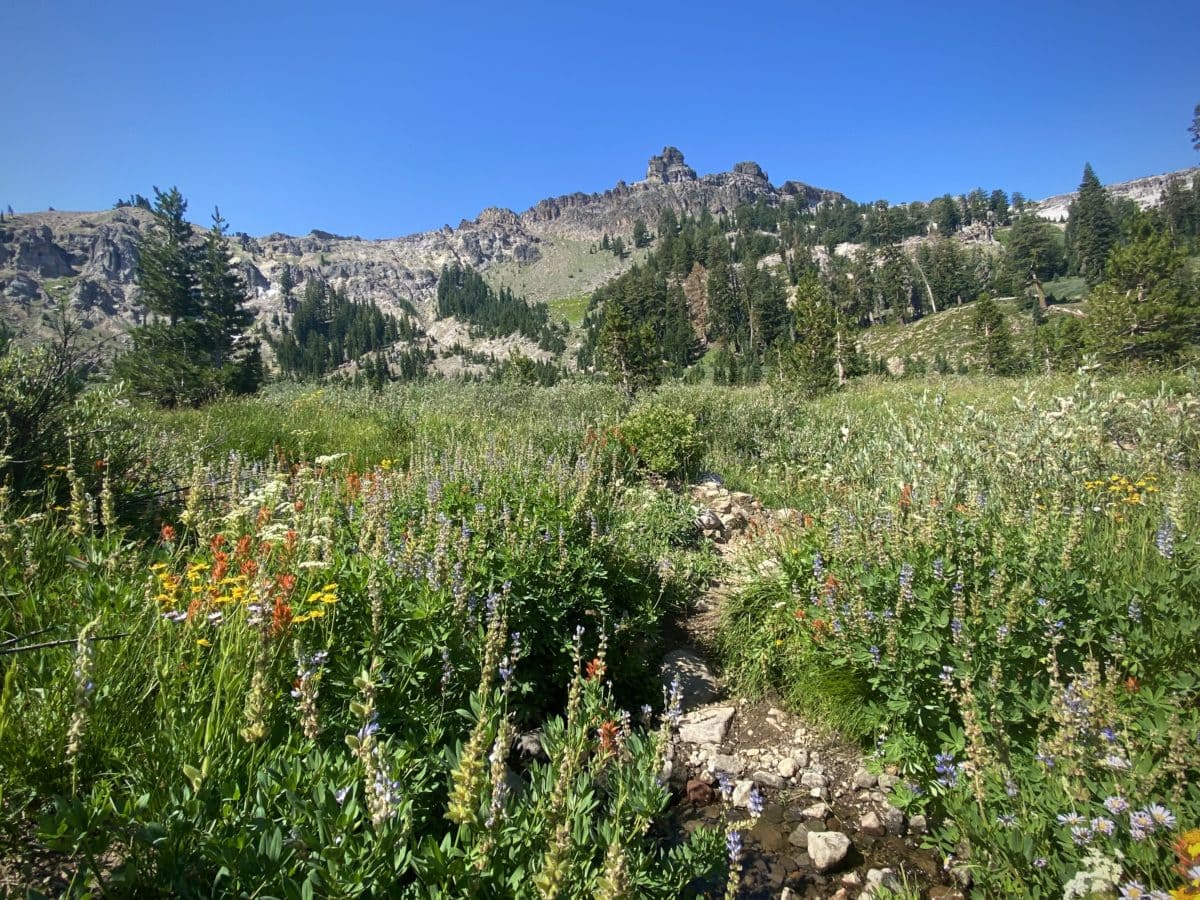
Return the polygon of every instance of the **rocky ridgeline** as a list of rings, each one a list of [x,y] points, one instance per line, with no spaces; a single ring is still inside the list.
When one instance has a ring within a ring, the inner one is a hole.
[[[358,301],[371,300],[386,311],[401,315],[409,305],[424,327],[434,319],[433,299],[441,266],[456,262],[485,271],[498,262],[537,267],[547,239],[598,243],[603,234],[631,236],[634,221],[641,217],[651,228],[667,208],[681,215],[730,213],[740,204],[800,197],[811,203],[842,196],[794,181],[775,188],[757,163],[739,163],[729,172],[698,176],[676,148],[669,147],[650,160],[645,180],[593,194],[576,193],[544,200],[523,213],[492,207],[459,224],[403,237],[373,240],[316,230],[299,237],[276,232],[262,237],[233,236],[238,266],[251,292],[251,307],[261,320],[283,311],[279,283],[285,265],[302,292],[304,280],[318,274]],[[60,302],[69,302],[87,327],[102,335],[120,333],[143,317],[135,283],[138,242],[151,217],[145,209],[128,207],[98,212],[38,212],[8,217],[0,226],[0,314],[19,334],[43,331],[42,314]],[[558,294],[566,297],[578,291],[575,283],[564,281]]]
[[[890,801],[890,792],[900,781],[897,771],[872,772],[859,749],[766,702],[727,698],[725,688],[704,654],[716,629],[721,599],[750,573],[736,571],[736,565],[754,561],[751,542],[784,528],[803,525],[802,516],[792,509],[768,510],[749,493],[731,491],[713,478],[687,488],[696,508],[695,526],[734,564],[734,571],[699,598],[681,630],[686,643],[668,652],[662,663],[663,685],[677,684],[683,713],[664,770],[679,797],[674,816],[684,832],[700,827],[726,827],[748,820],[752,790],[765,798],[764,808],[745,834],[746,858],[740,896],[772,898],[874,898],[905,887],[919,887],[926,898],[960,898],[969,883],[965,870],[945,874],[936,855],[918,848],[928,825],[922,815],[907,816]],[[758,574],[773,568],[769,561],[755,563]]]

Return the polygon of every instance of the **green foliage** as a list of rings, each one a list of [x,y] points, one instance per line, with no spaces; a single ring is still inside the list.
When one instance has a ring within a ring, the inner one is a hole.
[[[660,620],[694,584],[694,573],[664,562],[687,537],[691,515],[685,504],[646,499],[620,479],[626,470],[588,428],[615,421],[621,404],[613,391],[586,384],[531,393],[519,385],[429,386],[419,391],[393,387],[381,395],[277,386],[264,396],[154,414],[182,446],[197,445],[180,477],[186,500],[162,511],[170,525],[156,542],[132,544],[121,529],[99,526],[83,504],[22,517],[0,512],[0,627],[18,645],[80,634],[80,641],[0,656],[0,828],[11,834],[37,832],[79,893],[211,895],[370,896],[383,884],[396,896],[528,895],[536,882],[569,897],[592,897],[603,880],[617,878],[634,896],[673,898],[720,863],[722,836],[704,831],[677,847],[658,836],[670,795],[658,781],[670,725],[624,721],[618,710],[656,699]],[[548,761],[523,760],[510,745],[516,731],[541,725]]]
[[[306,280],[303,298],[296,306],[291,318],[283,327],[279,339],[271,342],[282,374],[298,378],[318,379],[348,363],[385,349],[402,340],[411,340],[420,334],[411,321],[386,314],[372,301],[359,302],[349,300],[343,290],[334,290],[318,275]],[[400,366],[401,378],[416,377],[425,372],[422,353],[418,366]]]
[[[1063,884],[1089,865],[1089,847],[1122,851],[1118,879],[1171,888],[1172,840],[1200,819],[1200,771],[1190,747],[1199,726],[1200,673],[1192,647],[1200,637],[1189,600],[1200,582],[1196,511],[1197,481],[1186,463],[1200,448],[1189,419],[1191,380],[1174,386],[1124,382],[1108,391],[1088,382],[1012,393],[978,383],[934,396],[927,388],[839,395],[793,413],[755,477],[783,481],[790,506],[810,515],[771,556],[775,563],[727,606],[722,641],[728,673],[747,691],[777,690],[798,707],[875,746],[879,765],[898,769],[902,780],[890,799],[938,822],[932,843],[968,863],[980,893],[1061,896]],[[1157,825],[1143,841],[1130,830],[1130,818],[1103,805],[1109,797],[1125,798],[1133,809],[1160,802],[1178,819],[1178,827]],[[717,466],[727,450],[716,441],[709,457]],[[1081,814],[1083,832],[1072,835],[1070,814]]]
[[[1011,331],[1007,319],[991,298],[985,294],[972,305],[971,325],[974,336],[973,352],[987,374],[1006,375],[1014,374],[1022,369],[1021,361],[1013,348]]]
[[[530,303],[514,294],[506,287],[497,291],[487,284],[479,273],[469,267],[461,267],[456,263],[443,269],[438,281],[437,296],[437,314],[439,318],[455,316],[470,324],[473,336],[497,337],[517,333],[531,340],[537,341],[540,348],[560,353],[565,349],[564,328],[551,320],[548,309],[544,303]]]
[[[199,405],[223,393],[251,393],[257,390],[264,374],[258,344],[246,335],[253,316],[245,307],[246,287],[233,265],[225,224],[217,209],[202,248],[193,244],[191,225],[183,218],[188,205],[175,187],[164,193],[155,189],[154,221],[139,245],[138,281],[142,302],[159,318],[131,331],[132,347],[115,361],[114,372],[128,383],[133,392],[162,406]]]
[[[640,466],[656,474],[669,477],[684,477],[696,471],[700,463],[706,442],[704,435],[697,426],[696,418],[692,413],[652,398],[636,406],[619,425],[620,432],[631,448]]]
[[[1127,246],[1115,248],[1109,257],[1106,280],[1092,291],[1089,297],[1088,338],[1090,347],[1111,362],[1139,364],[1173,362],[1188,347],[1200,340],[1200,286],[1187,265],[1185,255],[1166,232],[1156,231],[1149,221],[1141,219],[1136,237]]]
[[[1066,233],[1066,249],[1070,272],[1084,277],[1090,285],[1098,284],[1104,277],[1104,267],[1109,253],[1119,240],[1120,231],[1112,201],[1088,163],[1085,167],[1076,199],[1070,204]]]

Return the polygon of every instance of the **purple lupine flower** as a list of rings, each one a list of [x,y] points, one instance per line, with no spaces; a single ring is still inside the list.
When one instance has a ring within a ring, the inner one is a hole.
[[[1161,556],[1165,559],[1170,560],[1174,554],[1174,541],[1175,527],[1173,521],[1168,517],[1164,517],[1163,521],[1156,533],[1156,546]]]
[[[1129,601],[1127,612],[1127,616],[1131,622],[1140,623],[1142,620],[1143,612],[1140,603],[1135,597]]]
[[[935,756],[935,771],[939,776],[938,780],[943,786],[954,787],[958,782],[959,767],[955,762],[953,753],[940,753]]]
[[[1048,860],[1044,857],[1039,856],[1034,859],[1032,864],[1035,868],[1042,869],[1046,868],[1048,865]]]
[[[953,684],[954,667],[948,665],[944,665],[939,676],[939,680],[943,685],[950,686]]]
[[[349,786],[335,790],[334,795],[336,801],[339,805],[343,804],[350,790]]]
[[[814,554],[812,569],[814,579],[818,582],[823,582],[824,574],[823,556],[819,551]]]
[[[934,576],[939,580],[944,577],[944,563],[942,558],[938,557],[933,564],[933,568]]]
[[[1115,730],[1110,726],[1102,727],[1099,732],[1100,736],[1104,738],[1104,740],[1110,743],[1115,743],[1117,740],[1117,736]]]
[[[757,818],[762,812],[765,805],[765,801],[762,795],[759,791],[757,785],[753,785],[751,789],[748,800],[748,808],[752,817]]]
[[[908,603],[912,601],[913,592],[912,587],[914,572],[913,566],[909,562],[904,562],[901,567],[899,577],[900,596],[903,602]]]
[[[961,620],[957,618],[953,618],[950,624],[951,630],[954,636],[960,636],[964,625]]]
[[[735,829],[730,831],[727,835],[726,844],[730,865],[736,865],[740,862],[743,850],[742,838],[740,831]]]
[[[873,645],[868,649],[871,655],[875,666],[879,666],[881,659],[881,652],[879,646]]]
[[[997,627],[997,641],[1002,642],[1009,637],[1010,632],[1010,628],[1006,623]]]
[[[727,801],[731,800],[734,787],[733,779],[726,772],[720,772],[717,776],[719,788],[722,794],[723,798]]]
[[[1006,779],[1005,784],[1005,792],[1008,797],[1016,797],[1019,792],[1018,785],[1011,779]]]

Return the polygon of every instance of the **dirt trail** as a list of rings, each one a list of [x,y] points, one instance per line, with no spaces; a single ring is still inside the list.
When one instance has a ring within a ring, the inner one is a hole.
[[[792,510],[767,510],[750,495],[729,491],[717,482],[705,482],[686,489],[697,508],[696,525],[722,558],[721,572],[668,632],[669,651],[664,659],[664,681],[678,677],[683,689],[683,717],[672,749],[671,778],[677,799],[673,811],[677,826],[687,833],[700,826],[725,827],[751,819],[748,808],[751,790],[764,798],[763,811],[743,833],[741,898],[835,898],[915,896],[944,899],[963,896],[933,853],[918,848],[927,824],[921,816],[910,819],[888,802],[888,790],[900,780],[893,773],[872,774],[860,750],[823,728],[783,710],[777,698],[738,698],[720,678],[716,643],[724,603],[773,564],[765,558],[765,541],[780,530],[801,525]],[[707,886],[711,896],[723,896],[724,884]]]

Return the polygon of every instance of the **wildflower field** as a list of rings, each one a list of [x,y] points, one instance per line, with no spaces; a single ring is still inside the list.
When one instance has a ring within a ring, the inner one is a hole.
[[[779,390],[672,386],[631,403],[606,386],[570,382],[550,389],[434,384],[390,388],[382,394],[279,386],[258,397],[168,414],[88,398],[67,425],[73,437],[38,486],[10,483],[0,497],[0,860],[0,864],[59,872],[58,893],[89,895],[668,897],[737,894],[727,859],[741,850],[739,837],[700,829],[683,841],[664,816],[672,796],[660,777],[675,713],[658,680],[665,625],[722,566],[691,524],[696,511],[671,487],[706,472],[798,514],[796,527],[758,536],[744,551],[762,557],[761,575],[726,604],[721,641],[727,674],[744,693],[773,692],[816,723],[858,738],[900,779],[893,801],[932,820],[929,844],[970,873],[979,896],[1133,896],[1200,890],[1200,647],[1198,550],[1200,403],[1193,379],[1168,381],[954,380],[878,385],[812,402]]]

